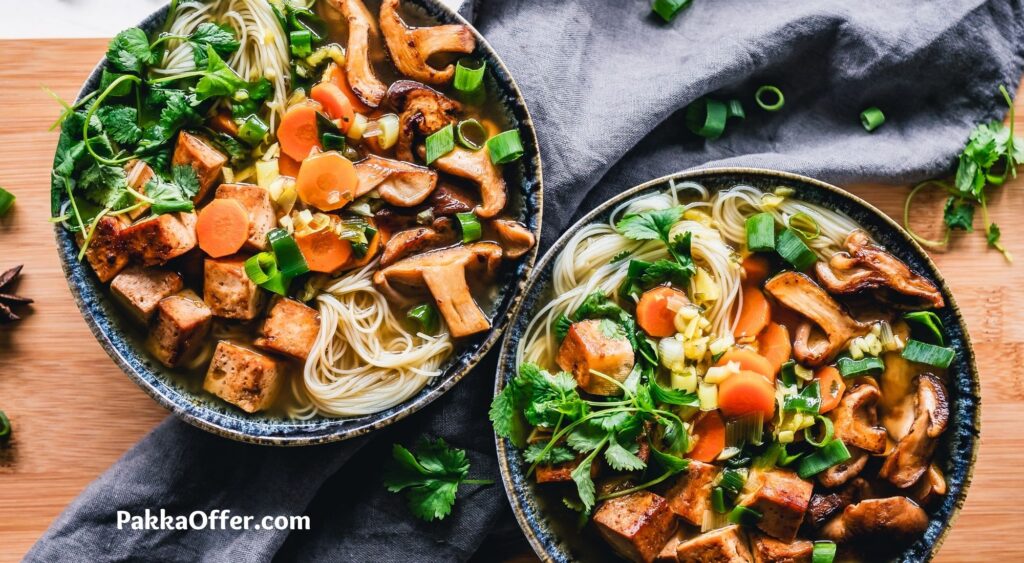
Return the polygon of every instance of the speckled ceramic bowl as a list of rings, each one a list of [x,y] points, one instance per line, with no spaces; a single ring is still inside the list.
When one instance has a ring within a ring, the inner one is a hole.
[[[55,232],[58,250],[70,289],[88,325],[105,350],[125,373],[160,404],[184,420],[200,428],[237,440],[270,445],[304,445],[336,441],[362,435],[395,422],[425,407],[457,383],[497,341],[522,295],[522,291],[536,259],[536,248],[521,258],[495,282],[499,289],[492,317],[492,329],[466,343],[445,365],[441,376],[405,403],[372,415],[349,418],[317,418],[307,421],[298,421],[261,414],[250,415],[202,391],[199,385],[183,385],[144,350],[141,331],[112,300],[106,287],[98,281],[88,266],[77,260],[77,248],[72,234],[57,225]],[[499,97],[512,122],[519,126],[526,155],[514,165],[520,167],[521,182],[509,185],[509,211],[532,230],[539,241],[542,204],[542,174],[537,139],[525,102],[507,68],[485,39],[474,29],[477,46],[475,56],[486,60],[490,73],[488,92]],[[405,0],[405,4],[416,4],[441,23],[469,24],[462,17],[435,0]],[[151,33],[163,24],[167,11],[165,6],[138,25]],[[97,89],[104,63],[100,62],[80,91],[79,98]]]
[[[527,286],[526,295],[503,343],[496,386],[497,393],[516,372],[515,347],[535,313],[544,303],[549,292],[553,263],[572,234],[582,225],[607,221],[611,211],[621,202],[666,189],[668,180],[699,182],[713,192],[739,184],[746,184],[766,191],[781,186],[793,188],[798,198],[844,212],[860,224],[890,251],[940,287],[948,305],[938,313],[944,324],[951,344],[958,353],[948,371],[951,400],[951,422],[938,451],[948,483],[948,492],[937,509],[931,512],[929,526],[923,537],[910,546],[897,559],[912,562],[928,561],[937,552],[964,500],[970,483],[979,443],[980,423],[979,379],[970,340],[956,301],[931,260],[900,226],[868,203],[834,186],[802,176],[769,170],[738,168],[689,171],[658,179],[633,188],[606,202],[571,227],[542,258]],[[620,561],[590,525],[580,533],[575,527],[575,514],[562,506],[559,498],[539,494],[537,483],[526,475],[526,464],[521,453],[507,439],[496,439],[502,478],[514,512],[522,529],[539,557],[548,562],[589,561]]]

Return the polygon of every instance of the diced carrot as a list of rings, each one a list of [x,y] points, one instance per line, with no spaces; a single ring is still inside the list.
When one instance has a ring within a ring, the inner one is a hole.
[[[685,457],[703,462],[711,462],[715,460],[725,447],[725,425],[720,413],[716,410],[701,414],[694,423],[692,434],[697,439],[693,448]]]
[[[767,279],[770,271],[770,262],[765,256],[757,254],[750,254],[743,260],[742,265],[745,274],[744,283],[748,285],[758,286]]]
[[[306,159],[314,149],[322,149],[319,138],[319,133],[316,117],[320,108],[319,104],[300,103],[293,106],[286,111],[277,132],[278,139],[282,152],[299,162]]]
[[[353,163],[336,151],[329,151],[311,156],[303,161],[296,182],[297,194],[304,203],[325,211],[329,211],[341,208],[353,200],[359,183]]]
[[[297,161],[281,151],[278,160],[279,173],[283,176],[287,176],[293,178],[297,178],[301,166],[301,162]]]
[[[230,115],[224,112],[217,112],[210,120],[211,128],[219,132],[238,137],[239,132],[239,128]]]
[[[774,381],[776,371],[773,367],[772,362],[760,354],[750,349],[734,347],[724,353],[715,365],[724,366],[731,362],[738,363],[741,371],[749,371],[757,373]]]
[[[321,104],[328,115],[334,119],[343,133],[347,133],[353,122],[354,118],[354,111],[351,103],[339,87],[332,82],[321,82],[313,87],[311,91],[311,98],[315,100]]]
[[[311,271],[325,273],[332,273],[342,268],[349,260],[352,255],[352,248],[350,242],[341,239],[332,229],[323,229],[312,233],[296,235],[295,240]]]
[[[819,391],[821,399],[821,403],[819,409],[819,413],[825,413],[832,410],[837,407],[846,388],[846,386],[840,373],[835,367],[829,366],[825,366],[817,370],[815,377],[819,384]]]
[[[775,323],[770,323],[761,333],[758,338],[758,346],[759,354],[768,360],[773,368],[773,375],[778,373],[784,363],[790,359],[792,351],[792,347],[788,329],[783,325]]]
[[[354,111],[365,114],[371,113],[374,110],[364,104],[350,87],[347,77],[343,68],[335,63],[331,63],[328,68],[325,74],[332,83],[339,88],[349,101]]]
[[[685,294],[678,290],[665,286],[659,286],[645,292],[641,297],[636,309],[637,321],[640,327],[652,337],[666,337],[674,335],[676,331],[674,320],[677,311],[690,302]]]
[[[734,334],[736,339],[756,337],[769,323],[771,312],[770,305],[760,288],[754,285],[744,284],[743,289],[743,304],[739,319]]]
[[[775,397],[775,387],[769,380],[760,374],[750,371],[742,371],[730,376],[718,384],[718,405],[723,414],[730,417],[737,417],[762,412],[765,420],[771,419],[774,413],[776,404]]]
[[[218,258],[230,255],[239,251],[248,239],[250,219],[245,207],[235,199],[214,199],[199,212],[196,224],[196,234],[199,247],[210,257]]]

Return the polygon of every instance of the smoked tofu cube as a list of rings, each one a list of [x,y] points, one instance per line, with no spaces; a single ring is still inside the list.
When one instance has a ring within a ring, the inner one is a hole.
[[[675,532],[677,527],[677,522],[665,499],[647,490],[643,490],[624,496],[608,500],[598,508],[594,515],[593,520],[599,532],[617,553],[634,562],[652,563]]]
[[[678,545],[686,540],[686,532],[682,529],[678,529],[675,533],[666,543],[655,558],[653,563],[675,563],[678,561],[677,554]]]
[[[813,543],[806,540],[798,540],[790,543],[784,542],[762,534],[752,534],[751,541],[751,547],[755,563],[811,563],[813,554]]]
[[[574,460],[558,464],[546,464],[538,465],[535,470],[535,479],[538,484],[558,482],[567,482],[572,481],[571,472],[577,468],[584,456],[580,455]],[[596,478],[599,473],[599,464],[593,461],[590,472],[591,478]]]
[[[201,347],[210,330],[212,323],[212,314],[208,306],[190,289],[159,301],[156,317],[147,340],[147,347],[157,360],[167,367],[175,367],[192,358]]]
[[[687,471],[681,474],[665,495],[671,509],[676,515],[691,524],[701,526],[704,519],[704,515],[710,504],[710,498],[714,483],[719,470],[713,465],[694,460],[690,460]]]
[[[246,274],[244,268],[245,257],[233,256],[219,259],[207,258],[204,263],[204,300],[210,308],[215,316],[232,319],[251,320],[259,316],[263,303],[263,292]]]
[[[250,221],[248,238],[244,248],[254,251],[262,251],[268,248],[267,234],[276,227],[277,220],[275,211],[268,191],[261,187],[249,184],[223,184],[216,191],[215,197],[219,199],[225,198],[237,200],[247,210]]]
[[[203,389],[211,393],[249,413],[267,409],[275,401],[283,382],[284,375],[276,361],[271,358],[259,353],[226,341],[220,341],[216,348],[204,381]]]
[[[734,525],[708,532],[686,541],[680,543],[677,548],[677,558],[680,563],[752,563],[752,557],[739,527]]]
[[[211,188],[220,178],[222,170],[228,160],[226,156],[212,146],[205,140],[182,130],[179,135],[172,159],[173,166],[190,165],[195,171],[199,181],[200,188],[193,201],[197,202],[202,200]]]
[[[813,484],[800,478],[796,473],[784,470],[773,470],[761,472],[756,472],[749,478],[746,486],[752,491],[740,504],[757,511],[763,515],[756,526],[766,533],[785,542],[793,542],[804,518],[813,490]]]
[[[295,300],[280,297],[273,303],[254,343],[259,348],[287,355],[300,360],[306,359],[318,335],[321,323],[319,312]]]
[[[146,189],[146,185],[156,176],[151,167],[143,161],[139,160],[132,160],[126,164],[124,169],[127,176],[128,185],[141,194],[145,195]],[[126,214],[134,221],[147,212],[150,208],[149,204],[139,201],[140,207]]]
[[[130,257],[122,241],[121,234],[126,224],[120,217],[105,216],[98,221],[87,248],[85,257],[100,281],[106,283],[110,281],[128,265]],[[76,237],[80,246],[85,242],[83,233],[77,233]]]
[[[196,227],[196,214],[190,213],[170,213],[147,218],[126,227],[122,232],[122,239],[130,254],[138,259],[144,265],[162,265],[171,260],[185,254],[197,246]]]
[[[160,301],[182,290],[184,284],[182,278],[177,273],[154,268],[148,268],[133,266],[125,269],[115,277],[110,286],[112,294],[135,318],[144,324],[148,324]]]
[[[586,320],[572,324],[559,350],[557,361],[562,369],[573,373],[580,387],[588,393],[609,396],[622,394],[621,388],[614,383],[592,373],[596,371],[621,383],[628,377],[634,366],[634,353],[630,343],[620,326],[607,319]]]

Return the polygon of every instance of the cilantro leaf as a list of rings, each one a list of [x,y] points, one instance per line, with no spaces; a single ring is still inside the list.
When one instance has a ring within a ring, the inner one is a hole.
[[[537,462],[554,465],[569,462],[576,459],[576,454],[571,450],[563,446],[555,446],[548,450],[546,454],[541,455],[548,443],[532,443],[524,452],[524,458],[528,464]]]
[[[556,319],[554,325],[554,330],[557,338],[560,342],[566,337],[572,325],[572,321],[564,314],[560,314]]]
[[[205,72],[194,88],[194,92],[198,101],[202,101],[212,97],[229,96],[246,87],[248,83],[244,80],[232,69],[226,63],[212,46],[206,45],[206,55],[208,59]]]
[[[593,451],[601,447],[608,438],[609,433],[599,425],[588,423],[583,423],[576,427],[567,437],[566,442],[568,446],[580,453],[585,453]]]
[[[493,398],[488,414],[489,418],[492,423],[495,433],[499,436],[511,439],[516,428],[515,420],[517,415],[517,410],[516,391],[514,382],[510,382]]]
[[[126,190],[127,185],[126,174],[123,168],[116,166],[109,166],[95,162],[82,173],[79,179],[79,190],[85,199],[105,208],[110,208],[116,210],[122,209],[134,203],[134,199]]]
[[[665,283],[670,283],[676,286],[683,287],[694,272],[693,270],[688,270],[675,261],[661,259],[651,264],[645,269],[639,279],[646,288]]]
[[[606,338],[614,340],[627,340],[628,338],[626,333],[622,326],[608,319],[601,319],[599,322],[599,327]]]
[[[172,181],[181,188],[182,192],[189,198],[196,196],[200,190],[200,183],[195,169],[190,165],[186,165],[173,166],[172,173]]]
[[[682,472],[688,469],[689,461],[683,458],[667,453],[661,451],[649,442],[652,459],[665,469],[674,473]]]
[[[975,208],[973,204],[955,196],[951,196],[946,202],[944,210],[944,221],[947,227],[954,230],[973,231],[973,221]]]
[[[206,48],[211,46],[220,56],[228,56],[239,49],[240,43],[233,28],[227,24],[218,25],[211,22],[205,22],[200,24],[190,36],[189,40],[193,47],[197,69],[207,64]]]
[[[989,245],[995,248],[999,248],[999,242],[1001,235],[1000,229],[997,224],[991,223],[988,227],[986,233],[986,238]]]
[[[654,378],[651,378],[648,383],[650,393],[652,398],[656,403],[690,407],[699,406],[699,399],[696,393],[690,393],[677,389],[667,389],[660,386]]]
[[[144,31],[138,28],[130,28],[119,33],[110,43],[107,52],[107,59],[114,68],[122,72],[141,74],[145,66],[152,64],[155,60],[155,56],[151,49],[148,37]]]
[[[591,469],[593,461],[593,456],[588,456],[584,461],[571,472],[571,477],[576,484],[580,499],[587,512],[593,507],[596,501],[596,489],[593,481],[591,477]]]
[[[134,145],[141,139],[142,131],[138,124],[138,113],[136,109],[128,106],[103,106],[96,113],[104,131],[115,141],[123,145]]]
[[[616,228],[624,237],[636,240],[656,240],[660,239],[667,242],[672,225],[680,219],[683,211],[681,207],[674,207],[668,209],[647,211],[640,213],[626,216],[616,224]]]
[[[422,519],[429,521],[446,518],[455,502],[458,486],[465,481],[471,466],[464,450],[449,447],[440,437],[437,441],[421,440],[415,454],[399,444],[394,444],[392,453],[393,461],[389,466],[384,477],[384,483],[388,491],[395,493],[405,491],[408,505],[413,514]],[[474,484],[490,484],[484,481],[473,481]]]
[[[646,463],[634,454],[625,448],[621,446],[617,440],[611,439],[608,445],[604,452],[605,458],[608,463],[613,469],[621,471],[635,471],[640,470],[646,467]]]

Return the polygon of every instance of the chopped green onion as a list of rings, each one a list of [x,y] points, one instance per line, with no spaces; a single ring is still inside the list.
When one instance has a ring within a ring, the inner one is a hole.
[[[361,259],[364,258],[369,250],[369,245],[378,232],[373,226],[366,224],[363,228],[363,236],[360,242],[350,242],[354,254],[357,259]]]
[[[728,469],[723,472],[718,486],[732,495],[737,495],[746,483],[746,475],[741,471],[733,469]]]
[[[831,541],[826,541],[815,541],[814,544],[812,554],[812,563],[832,563],[836,554],[836,544]]]
[[[734,447],[738,449],[742,448],[745,444],[760,445],[763,443],[763,437],[764,417],[763,413],[759,413],[745,415],[730,421],[726,425],[726,447]]]
[[[884,362],[881,358],[870,356],[866,356],[857,361],[849,357],[843,357],[838,360],[837,367],[842,377],[847,378],[851,378],[877,374],[882,372],[885,368]]]
[[[684,8],[687,7],[691,0],[652,0],[652,10],[660,16],[667,22],[671,22],[675,15]]]
[[[268,125],[261,120],[257,115],[250,115],[243,123],[239,130],[239,138],[251,146],[257,146],[263,141],[269,131]]]
[[[788,360],[780,367],[780,377],[783,383],[789,386],[796,385],[797,376],[795,371],[796,363],[794,360]]]
[[[817,415],[816,419],[821,422],[824,428],[824,434],[821,439],[817,441],[813,439],[813,426],[811,427],[804,428],[804,436],[807,443],[817,448],[820,448],[831,442],[834,437],[834,429],[833,422],[828,417]]]
[[[482,235],[482,227],[480,222],[474,212],[465,212],[463,213],[457,213],[456,216],[461,227],[463,243],[469,243],[480,239]]]
[[[4,189],[5,188],[0,187],[0,216],[4,215],[10,210],[14,203],[16,198],[13,194]]]
[[[500,165],[509,163],[519,159],[524,153],[524,151],[518,130],[513,129],[498,134],[488,140],[486,144],[492,161],[495,164]]]
[[[799,395],[790,395],[785,398],[783,410],[787,412],[797,412],[815,414],[819,412],[821,402],[819,382],[817,381],[803,388]]]
[[[278,273],[275,256],[272,252],[261,252],[247,259],[243,266],[246,274],[252,282],[258,285],[265,283]]]
[[[321,138],[321,143],[325,151],[344,151],[346,146],[346,138],[345,136],[332,133],[324,133]]]
[[[290,283],[292,279],[281,272],[278,272],[266,282],[259,286],[264,289],[276,294],[283,296],[287,295]]]
[[[813,453],[801,459],[798,468],[798,474],[802,479],[806,479],[851,458],[851,455],[842,441],[838,439],[835,439]]]
[[[728,115],[728,108],[724,102],[705,97],[697,100],[687,107],[685,119],[688,129],[696,135],[709,139],[716,139],[721,136],[724,131]]]
[[[304,58],[312,54],[312,46],[313,36],[312,32],[306,29],[289,32],[289,45],[292,56],[300,58]]]
[[[949,366],[955,356],[955,352],[952,348],[937,346],[912,339],[909,339],[902,353],[902,357],[910,361],[930,365],[934,367],[945,369]]]
[[[743,506],[737,506],[729,513],[728,518],[730,523],[735,524],[751,526],[756,524],[763,516],[759,511]]]
[[[876,107],[870,107],[862,112],[860,115],[861,122],[865,130],[872,132],[885,122],[885,117],[882,111]]]
[[[787,219],[787,226],[799,234],[806,240],[815,240],[820,234],[820,227],[814,218],[803,212],[798,212]]]
[[[487,133],[483,126],[475,119],[470,119],[459,122],[456,128],[456,136],[459,143],[466,148],[475,151],[482,149],[487,140]]]
[[[277,269],[286,277],[293,278],[308,273],[310,269],[293,236],[284,229],[278,228],[268,232],[268,239],[276,260]]]
[[[429,304],[421,304],[408,311],[407,318],[417,323],[421,332],[428,334],[436,334],[439,327],[439,315],[435,307]]]
[[[426,152],[426,163],[429,165],[441,157],[453,151],[455,147],[454,134],[454,130],[453,125],[449,124],[427,137],[425,142]]]
[[[728,101],[728,106],[727,113],[729,118],[734,118],[745,119],[745,111],[741,101],[736,99]]]
[[[8,418],[4,412],[0,410],[0,443],[6,442],[10,439],[12,432],[12,426]]]
[[[779,234],[776,245],[776,249],[779,255],[793,266],[797,271],[804,271],[813,265],[817,260],[817,256],[805,243],[796,232],[788,228],[784,228]]]
[[[784,106],[785,100],[783,93],[779,88],[771,85],[764,85],[757,89],[755,93],[755,102],[763,109],[767,111],[778,111]],[[772,97],[766,98],[766,94]]]
[[[453,86],[456,91],[465,94],[473,94],[477,92],[481,89],[486,68],[486,62],[479,60],[467,58],[462,58],[457,63],[453,82]]]
[[[780,456],[777,463],[778,466],[784,467],[788,466],[797,460],[801,458],[804,454],[803,452],[798,452],[794,454],[790,455],[784,450],[783,455]]]
[[[775,250],[775,221],[773,216],[769,213],[759,213],[748,218],[745,223],[748,249],[754,252]]]
[[[904,319],[913,325],[917,325],[927,330],[936,343],[940,346],[945,346],[944,327],[942,322],[937,314],[931,311],[917,311],[905,314]],[[0,214],[2,214],[2,209],[0,209]]]
[[[724,490],[720,487],[715,487],[712,492],[712,507],[715,512],[721,514],[726,512],[726,507],[724,497]]]

